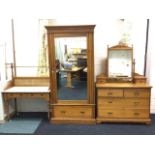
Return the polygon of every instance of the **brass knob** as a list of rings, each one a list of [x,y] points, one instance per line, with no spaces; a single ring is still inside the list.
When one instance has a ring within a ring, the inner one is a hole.
[[[108,92],[108,95],[112,95],[113,93],[112,92]]]
[[[141,115],[138,113],[134,113],[134,115],[139,116],[137,115]]]
[[[67,112],[65,111],[61,111],[61,113],[65,114]]]
[[[80,112],[81,114],[85,114],[85,112],[83,111]]]
[[[135,92],[134,94],[135,96],[139,96],[139,92]]]
[[[106,114],[112,115],[113,113],[114,112],[109,112]]]

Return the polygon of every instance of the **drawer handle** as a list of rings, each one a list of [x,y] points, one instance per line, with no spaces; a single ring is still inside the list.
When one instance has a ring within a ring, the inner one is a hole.
[[[139,92],[135,92],[134,94],[135,96],[139,96]]]
[[[134,102],[135,105],[137,105],[141,102]]]
[[[32,96],[35,94],[30,94]]]
[[[80,112],[81,114],[85,114],[85,112],[83,111]]]
[[[113,95],[113,93],[111,92],[106,93],[109,95]]]
[[[61,113],[65,114],[67,112],[65,111],[61,111]]]
[[[139,116],[141,114],[137,113],[134,113],[135,116]]]
[[[113,112],[109,112],[106,114],[111,115],[113,114]]]
[[[112,103],[112,101],[108,101],[108,103]]]

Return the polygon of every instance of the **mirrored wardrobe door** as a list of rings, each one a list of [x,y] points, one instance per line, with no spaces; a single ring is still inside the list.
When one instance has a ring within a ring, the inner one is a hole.
[[[77,26],[76,25],[72,26],[51,26],[47,27],[48,39],[49,58],[50,74],[51,95],[50,108],[50,121],[53,123],[95,123],[95,115],[94,92],[94,67],[93,40],[94,25],[82,25]]]
[[[86,100],[87,98],[87,38],[85,37],[57,37],[54,39],[55,47],[55,63],[56,70],[57,96],[58,100]]]

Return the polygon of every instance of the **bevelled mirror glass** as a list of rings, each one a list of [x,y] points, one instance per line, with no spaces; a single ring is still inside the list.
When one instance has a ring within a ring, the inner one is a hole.
[[[57,87],[57,96],[59,100],[83,100],[87,99],[87,38],[85,37],[79,36],[81,37],[56,37],[54,38],[55,48],[56,71]]]
[[[108,76],[109,78],[129,80],[130,81],[132,80],[133,72],[133,57],[132,48],[130,48],[126,46],[117,46],[109,48],[108,49]]]

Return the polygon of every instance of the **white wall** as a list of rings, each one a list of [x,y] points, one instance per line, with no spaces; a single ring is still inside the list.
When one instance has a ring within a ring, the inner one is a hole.
[[[11,29],[11,20],[9,19],[2,19],[4,20],[0,20],[0,72],[1,76],[0,87],[0,121],[3,121],[4,119],[4,112],[3,103],[2,94],[1,94],[3,86],[6,81],[5,66],[5,61],[6,59],[8,63],[12,62],[12,46]]]
[[[4,120],[4,114],[3,103],[1,91],[2,90],[1,87],[1,80],[0,83],[0,121]]]
[[[5,44],[6,43],[1,43],[0,46],[0,73],[1,77],[0,82],[0,121],[4,120],[4,113],[3,104],[2,93],[1,95],[2,89],[2,80],[4,83],[4,76],[6,76],[2,73],[5,73],[4,66],[4,60],[3,62],[4,58]]]
[[[61,18],[56,20],[54,18],[54,24],[67,25],[93,24],[95,24],[96,25],[94,35],[94,44],[95,76],[95,80],[97,75],[105,71],[104,64],[104,59],[106,58],[107,52],[107,45],[111,46],[115,45],[119,42],[120,32],[120,27],[119,23],[117,19],[106,19],[102,20],[99,18],[81,18],[83,19],[77,18],[68,19],[64,18]],[[14,20],[15,32],[15,41],[17,65],[21,66],[24,65],[37,66],[38,61],[39,41],[38,37],[39,27],[39,23],[38,19],[33,19],[29,18],[31,19],[16,19]],[[145,19],[139,20],[130,20],[133,21],[133,32],[131,38],[135,38],[130,42],[134,44],[134,55],[136,59],[136,68],[137,72],[142,73],[143,73],[143,66],[145,43],[146,20]],[[37,100],[40,102],[36,104],[34,101],[29,100],[29,104],[28,104],[23,100],[19,100],[19,109],[22,111],[35,111],[39,111],[43,109],[43,110],[47,111],[47,106],[43,101]],[[141,55],[141,58],[138,57]]]
[[[129,1],[125,2],[120,0],[118,1],[109,0],[105,2],[101,1],[92,0],[88,2],[89,1],[80,0],[76,1],[70,0],[61,1],[63,0],[40,0],[36,2],[35,0],[19,1],[18,0],[10,1],[6,0],[1,3],[0,8],[0,16],[5,17],[0,20],[14,18],[14,21],[19,23],[17,27],[21,30],[16,39],[16,49],[19,55],[23,56],[23,60],[25,64],[25,60],[35,59],[34,62],[37,62],[37,60],[31,56],[25,56],[25,53],[31,53],[34,57],[35,53],[34,50],[37,50],[37,39],[35,35],[37,30],[35,29],[37,28],[30,25],[35,21],[40,18],[45,19],[45,18],[54,19],[59,19],[57,22],[65,24],[96,24],[94,41],[95,43],[95,76],[99,74],[104,71],[104,66],[103,61],[106,56],[107,43],[112,45],[116,43],[116,39],[118,35],[115,28],[114,28],[116,24],[113,19],[122,18],[131,18],[133,17],[139,20],[141,16],[146,19],[149,12],[152,16],[154,13],[154,8],[152,4],[147,2],[142,1],[139,7],[139,2],[133,1]],[[19,103],[25,104],[19,107],[21,111],[24,110],[36,110],[37,108],[41,110],[42,106],[44,106],[44,102],[41,100],[37,106],[41,105],[40,108],[32,106],[36,104],[31,100],[27,105],[26,101],[19,101]],[[143,34],[137,31],[138,35],[134,37],[138,40],[142,38]],[[135,51],[137,49],[137,58],[141,50],[135,47]],[[23,41],[27,38],[31,39],[28,41]],[[151,7],[147,7],[149,3]],[[144,42],[140,46],[144,46]],[[43,109],[46,110],[46,105]],[[0,23],[0,28],[2,25]],[[135,45],[137,46],[137,42]],[[140,29],[141,27],[137,28]],[[15,31],[16,34],[16,28]]]
[[[149,37],[148,49],[148,53],[147,68],[147,73],[148,81],[153,88],[152,87],[151,100],[151,112],[154,113],[155,113],[155,73],[154,69],[155,65],[155,48],[154,44],[155,32],[155,19],[150,19]]]

